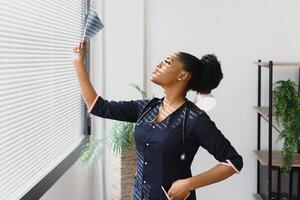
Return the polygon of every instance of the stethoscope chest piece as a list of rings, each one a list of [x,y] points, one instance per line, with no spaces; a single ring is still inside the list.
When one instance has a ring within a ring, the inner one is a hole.
[[[184,153],[182,153],[180,157],[181,161],[187,160],[186,159],[186,154]]]

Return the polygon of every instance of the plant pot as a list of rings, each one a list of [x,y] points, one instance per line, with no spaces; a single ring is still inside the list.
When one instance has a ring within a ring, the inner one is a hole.
[[[135,179],[136,164],[137,162],[136,157],[136,153],[135,151],[131,151],[127,153],[123,153],[114,160],[113,165],[113,180],[112,195],[111,199],[114,200],[129,200],[133,199],[131,197],[132,189]]]

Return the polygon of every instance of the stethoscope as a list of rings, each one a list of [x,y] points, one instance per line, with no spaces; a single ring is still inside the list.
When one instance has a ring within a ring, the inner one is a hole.
[[[184,110],[183,119],[182,128],[183,146],[183,151],[180,155],[180,159],[181,161],[185,161],[187,158],[186,150],[185,137],[186,123],[187,107],[185,107]],[[141,120],[150,112],[150,110],[163,101],[161,100],[163,99],[157,99],[157,100],[153,105],[152,102],[149,102],[148,106],[146,106],[138,118],[136,122],[136,126],[137,125],[141,124]]]

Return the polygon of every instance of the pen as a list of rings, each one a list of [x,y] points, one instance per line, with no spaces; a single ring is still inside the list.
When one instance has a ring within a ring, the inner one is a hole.
[[[169,200],[171,200],[164,188],[162,185],[161,187],[165,194],[168,199]]]
[[[168,199],[169,200],[171,200],[163,186],[161,186],[161,187],[165,194]],[[188,193],[188,194],[185,198],[184,200],[185,200],[189,197],[190,193]]]

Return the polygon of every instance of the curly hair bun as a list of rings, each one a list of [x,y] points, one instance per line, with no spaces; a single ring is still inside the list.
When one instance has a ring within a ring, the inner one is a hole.
[[[214,54],[208,54],[204,55],[201,59],[199,59],[192,55],[187,53],[181,52],[180,51],[178,56],[182,63],[183,63],[184,67],[185,70],[191,73],[191,78],[188,85],[188,90],[196,91],[198,93],[207,94],[211,93],[211,90],[215,89],[219,84],[223,77],[223,74],[221,69],[221,65],[217,58]]]

